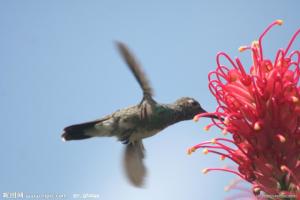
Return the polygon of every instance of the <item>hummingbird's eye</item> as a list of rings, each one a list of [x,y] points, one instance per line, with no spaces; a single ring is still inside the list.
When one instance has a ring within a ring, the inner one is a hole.
[[[190,99],[192,100],[188,100],[188,103],[193,106],[197,106],[198,104],[198,102],[194,100]]]
[[[195,101],[191,104],[194,106],[198,106],[198,102]]]

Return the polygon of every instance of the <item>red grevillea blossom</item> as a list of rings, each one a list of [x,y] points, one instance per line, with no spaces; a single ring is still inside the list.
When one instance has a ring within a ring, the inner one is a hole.
[[[269,30],[276,25],[282,25],[282,20],[276,20],[266,28],[257,41],[252,42],[251,46],[243,46],[238,49],[242,52],[247,50],[251,52],[252,62],[249,73],[247,73],[239,58],[232,59],[224,52],[218,53],[216,57],[217,66],[216,70],[209,73],[209,88],[211,92],[216,98],[218,105],[215,112],[196,115],[195,120],[208,115],[216,115],[220,119],[212,119],[212,123],[205,127],[206,129],[215,126],[221,129],[224,136],[228,133],[232,134],[232,139],[222,138],[215,138],[210,141],[203,142],[190,148],[187,153],[191,153],[201,148],[205,154],[212,153],[220,155],[222,160],[226,158],[230,159],[237,164],[237,168],[207,168],[202,171],[205,173],[216,170],[230,172],[251,183],[253,187],[252,190],[255,194],[259,194],[262,190],[265,195],[274,195],[274,199],[282,199],[278,195],[286,195],[287,199],[296,199],[295,195],[300,194],[300,89],[299,85],[300,69],[300,50],[290,51],[293,43],[300,31],[300,29],[296,31],[287,45],[287,47],[279,49],[276,54],[274,60],[270,60],[263,55],[263,49],[262,42],[264,37]],[[231,67],[221,64],[221,59],[227,60]]]

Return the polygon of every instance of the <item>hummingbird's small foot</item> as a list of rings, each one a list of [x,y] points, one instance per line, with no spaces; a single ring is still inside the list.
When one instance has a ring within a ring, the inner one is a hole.
[[[119,139],[122,143],[123,144],[127,145],[127,143],[128,145],[130,141],[129,137],[131,136],[123,136],[123,137]]]
[[[126,144],[125,145],[129,144],[129,138],[127,139],[122,141],[122,144]]]

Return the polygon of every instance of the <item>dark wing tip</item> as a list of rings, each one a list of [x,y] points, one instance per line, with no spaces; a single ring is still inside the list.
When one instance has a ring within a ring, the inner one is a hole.
[[[121,42],[116,40],[115,42],[114,40],[115,45],[118,47],[119,51],[123,51],[127,49],[126,45],[125,44]]]

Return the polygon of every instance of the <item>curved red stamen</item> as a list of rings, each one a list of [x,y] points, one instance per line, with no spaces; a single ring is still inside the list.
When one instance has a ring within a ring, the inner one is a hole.
[[[277,20],[275,21],[268,26],[263,32],[259,38],[259,43],[260,55],[261,59],[263,59],[262,44],[262,40],[263,38],[266,34],[273,26],[277,25],[281,25],[283,23],[282,20]]]
[[[298,29],[294,34],[292,37],[292,38],[288,44],[288,45],[285,50],[286,55],[287,54],[295,39],[296,39],[300,32],[300,29]]]
[[[224,168],[207,168],[203,170],[205,174],[206,173],[212,171],[223,171],[227,172],[232,173],[239,176],[244,179],[245,177],[241,174],[236,171],[230,169]]]
[[[237,69],[237,68],[234,62],[230,57],[229,55],[224,52],[219,52],[216,57],[217,66],[221,66],[220,63],[220,57],[223,56],[230,62],[235,69]]]

